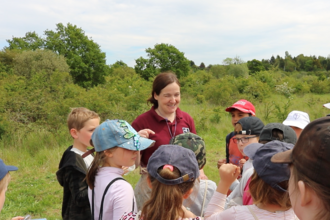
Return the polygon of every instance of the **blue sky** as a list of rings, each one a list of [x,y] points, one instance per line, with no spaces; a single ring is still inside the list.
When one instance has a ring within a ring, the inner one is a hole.
[[[112,64],[118,60],[121,60],[133,67],[136,59],[141,56],[146,57],[145,49],[160,43],[169,43],[184,53],[187,58],[194,61],[198,65],[203,61],[206,65],[213,64],[221,64],[225,58],[239,56],[245,61],[256,59],[268,59],[273,55],[279,55],[283,57],[286,50],[293,56],[301,54],[307,55],[326,56],[330,55],[330,1],[326,0],[277,0],[273,1],[257,0],[235,0],[231,1],[217,0],[169,0],[165,1],[151,0],[132,0],[128,1],[102,0],[64,0],[51,1],[37,0],[15,0],[2,2],[0,9],[0,49],[8,45],[6,40],[14,37],[23,37],[27,31],[35,31],[41,36],[46,29],[55,30],[57,23],[71,23],[83,29],[85,33],[101,46],[101,50],[106,53],[107,63]]]

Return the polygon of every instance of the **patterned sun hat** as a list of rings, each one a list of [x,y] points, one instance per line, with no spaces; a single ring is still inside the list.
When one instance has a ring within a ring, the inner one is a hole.
[[[176,136],[171,140],[170,144],[178,145],[191,150],[195,153],[198,163],[199,169],[202,169],[206,163],[206,154],[205,143],[203,139],[199,136],[195,134],[188,132],[189,133],[184,133]]]

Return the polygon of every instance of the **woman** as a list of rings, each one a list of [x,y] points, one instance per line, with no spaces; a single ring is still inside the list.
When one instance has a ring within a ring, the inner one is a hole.
[[[154,80],[151,96],[147,101],[153,105],[150,110],[137,117],[132,123],[132,127],[137,130],[148,129],[152,130],[147,138],[154,140],[155,144],[152,148],[141,151],[141,177],[135,188],[135,194],[139,211],[145,202],[150,196],[151,191],[147,186],[146,178],[147,176],[143,168],[147,166],[150,156],[157,150],[159,146],[169,144],[171,139],[175,137],[176,135],[188,132],[196,133],[194,122],[191,116],[187,113],[180,110],[179,106],[181,98],[180,89],[180,84],[175,74],[171,72],[162,72]]]

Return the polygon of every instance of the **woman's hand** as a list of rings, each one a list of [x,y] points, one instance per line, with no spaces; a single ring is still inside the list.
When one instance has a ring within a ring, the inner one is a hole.
[[[138,133],[141,137],[148,138],[149,138],[150,133],[151,134],[155,134],[155,132],[150,129],[143,129],[138,132]]]
[[[12,220],[24,220],[24,217],[20,216],[19,216],[12,218]]]
[[[226,164],[226,159],[219,159],[217,163],[217,166],[218,170],[223,164]]]

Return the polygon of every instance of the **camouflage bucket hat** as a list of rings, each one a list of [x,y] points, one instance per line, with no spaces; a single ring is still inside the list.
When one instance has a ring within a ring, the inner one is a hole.
[[[191,133],[187,132],[189,133],[184,133],[176,136],[172,139],[171,140],[170,144],[178,145],[191,150],[195,153],[199,168],[200,169],[202,169],[206,163],[206,154],[205,143],[203,139],[199,136],[195,134]]]

